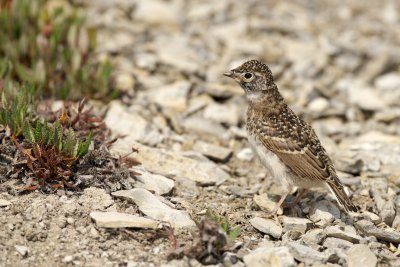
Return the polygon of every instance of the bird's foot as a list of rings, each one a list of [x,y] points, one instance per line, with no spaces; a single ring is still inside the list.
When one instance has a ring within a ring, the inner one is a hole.
[[[274,217],[275,221],[279,224],[280,224],[279,217],[278,219],[278,214],[277,214],[279,209],[282,205],[287,196],[291,190],[291,187],[290,190],[281,196],[279,200],[276,204],[272,210],[264,215],[267,219],[268,218]]]
[[[279,224],[280,224],[280,221],[278,217],[277,210],[275,212],[273,209],[273,211],[265,213],[264,212],[264,216],[262,217],[267,218],[271,218],[273,217],[276,223]]]

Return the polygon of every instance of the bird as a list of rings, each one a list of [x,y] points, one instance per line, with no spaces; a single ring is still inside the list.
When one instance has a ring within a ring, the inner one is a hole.
[[[342,183],[338,177],[333,163],[310,124],[298,117],[286,103],[279,91],[269,67],[261,61],[253,59],[247,61],[223,75],[235,80],[244,90],[248,103],[246,115],[246,130],[251,148],[271,174],[282,187],[284,192],[275,206],[269,214],[275,216],[285,199],[295,187],[300,189],[296,199],[292,204],[297,205],[302,196],[308,189],[318,187],[328,188],[332,192],[340,206],[347,212],[358,212],[357,208],[347,194]]]

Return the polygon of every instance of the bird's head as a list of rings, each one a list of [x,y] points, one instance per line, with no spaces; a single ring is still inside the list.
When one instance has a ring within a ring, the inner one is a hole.
[[[254,101],[258,99],[270,90],[276,88],[271,71],[270,70],[267,65],[257,60],[249,60],[238,67],[224,74],[224,75],[233,79],[243,88],[245,92],[247,97],[250,101]]]

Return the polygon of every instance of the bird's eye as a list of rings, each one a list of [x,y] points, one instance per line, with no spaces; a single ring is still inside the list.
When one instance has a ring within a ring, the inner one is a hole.
[[[248,72],[244,74],[244,78],[247,80],[249,80],[253,78],[253,74]]]

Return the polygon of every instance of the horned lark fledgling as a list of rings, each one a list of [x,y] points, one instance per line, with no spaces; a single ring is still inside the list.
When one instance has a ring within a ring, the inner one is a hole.
[[[330,159],[311,126],[300,118],[289,108],[280,94],[274,80],[271,72],[267,65],[257,60],[251,60],[223,75],[234,79],[244,90],[249,103],[247,112],[246,125],[249,143],[263,164],[282,186],[285,192],[269,215],[274,215],[285,199],[295,186],[303,189],[298,196],[298,201],[306,189],[313,187],[328,187],[334,195],[340,205],[347,211],[357,211],[356,207],[349,198],[344,190],[343,186],[337,175],[331,159]]]

